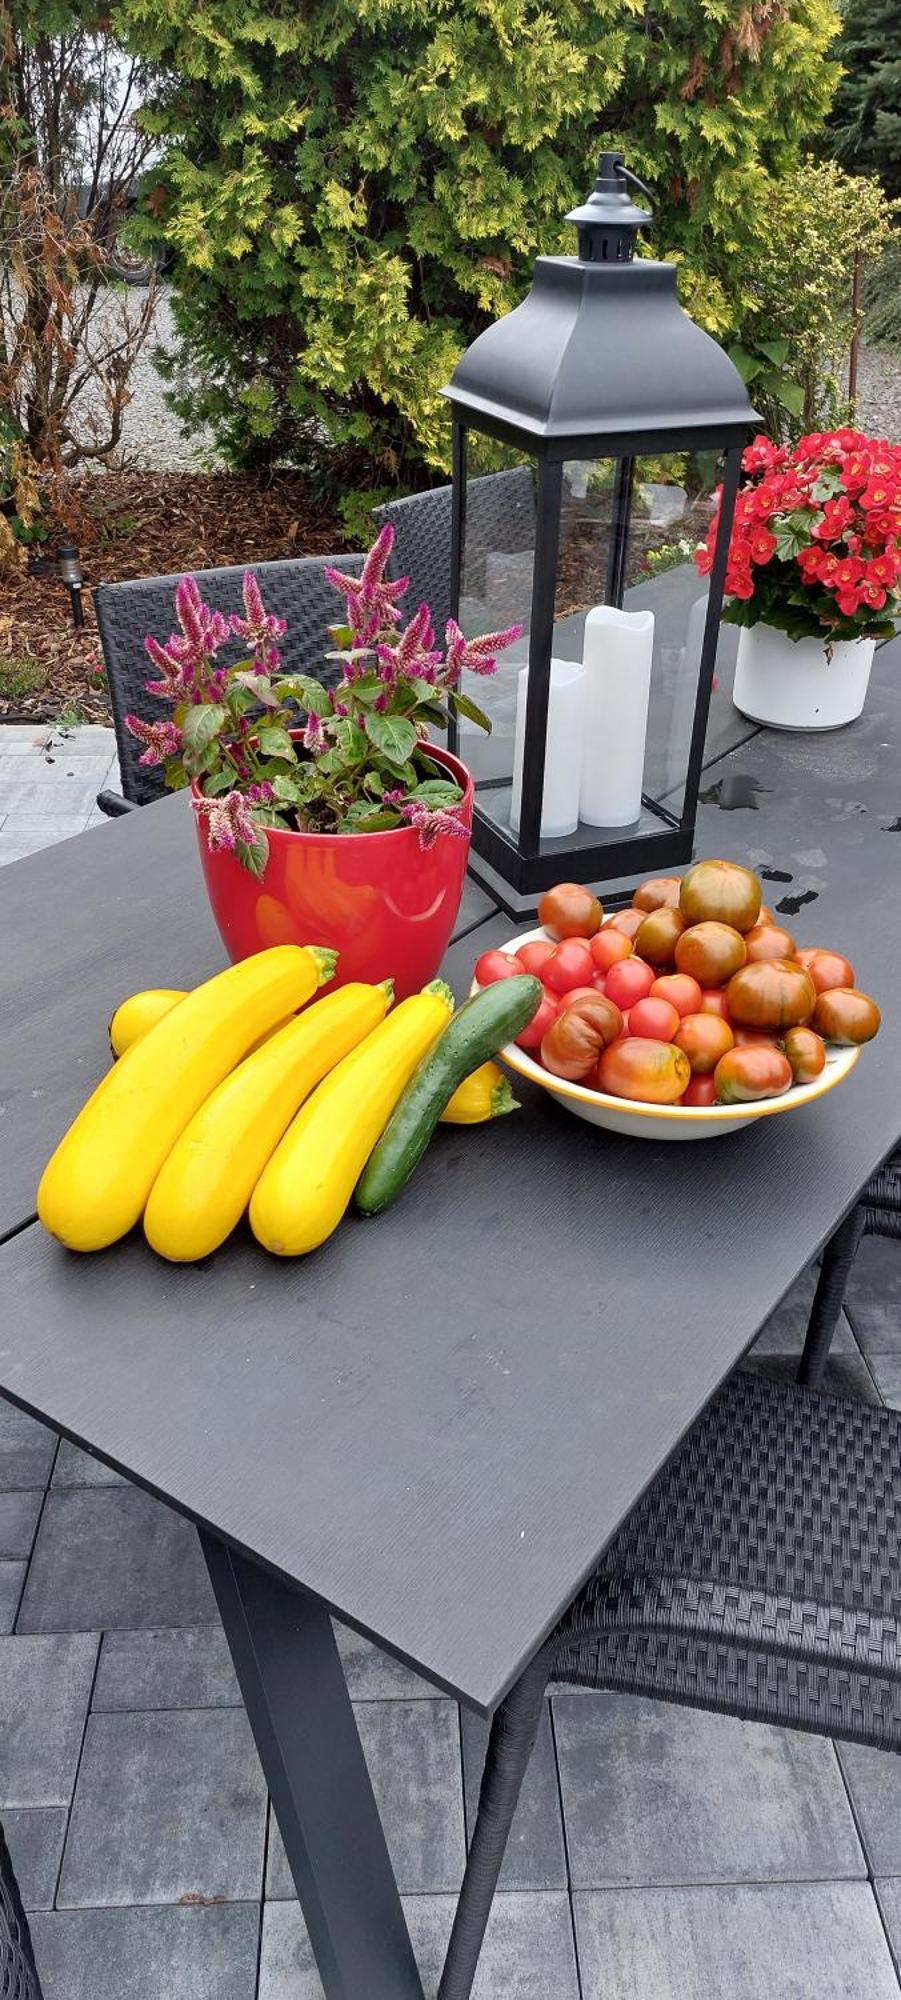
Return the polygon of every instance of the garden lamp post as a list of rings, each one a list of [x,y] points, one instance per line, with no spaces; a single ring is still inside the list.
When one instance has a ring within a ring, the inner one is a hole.
[[[636,233],[652,216],[631,198],[639,184],[616,152],[602,155],[593,191],[567,218],[578,230],[578,254],[537,259],[531,290],[522,304],[479,336],[461,358],[446,389],[453,413],[452,609],[468,638],[519,621],[525,631],[490,684],[464,674],[462,718],[453,733],[477,780],[472,865],[512,914],[523,912],[555,881],[566,877],[618,889],[690,860],[729,541],[743,446],[756,419],[743,384],[727,354],[678,306],[675,266],[634,256]],[[694,542],[707,530],[714,481],[722,478],[721,528],[705,595],[689,562],[651,576],[644,556],[655,509],[687,489],[660,486],[660,459],[669,474],[676,454],[678,473],[710,495],[706,513],[687,523]],[[473,432],[493,442],[494,463],[519,468],[529,497],[527,530],[513,552],[488,545],[480,530],[485,508],[467,504]],[[466,724],[466,699],[484,702],[493,723],[487,743]]]
[[[83,574],[78,548],[74,545],[65,543],[57,548],[57,573],[68,589],[74,627],[81,629],[84,624],[84,610],[82,596]]]

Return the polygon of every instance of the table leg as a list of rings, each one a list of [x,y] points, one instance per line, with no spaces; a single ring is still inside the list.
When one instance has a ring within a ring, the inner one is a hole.
[[[423,1994],[329,1616],[306,1594],[281,1582],[210,1534],[201,1532],[201,1543],[327,2000],[423,2000]]]

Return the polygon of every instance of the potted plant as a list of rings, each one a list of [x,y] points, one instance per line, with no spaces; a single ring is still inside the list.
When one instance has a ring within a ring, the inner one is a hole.
[[[725,620],[741,626],[733,698],[738,709],[752,720],[783,729],[831,729],[853,721],[862,712],[877,638],[892,636],[901,608],[901,449],[849,429],[806,435],[792,451],[759,435],[743,454],[744,482],[738,495],[727,567]],[[717,543],[718,510],[695,560],[699,573],[709,573]]]
[[[274,943],[316,941],[339,952],[337,981],[394,979],[398,998],[418,989],[434,975],[447,946],[461,897],[471,833],[473,780],[459,760],[427,739],[429,728],[446,728],[449,707],[490,728],[480,710],[458,689],[462,670],[492,675],[498,652],[519,636],[521,627],[467,641],[454,619],[447,623],[444,649],[436,648],[429,610],[422,604],[401,630],[400,601],[408,579],[390,581],[385,574],[395,532],[385,526],[357,577],[326,572],[345,600],[345,621],[331,629],[337,684],[329,690],[312,676],[283,669],[278,647],[286,622],[266,613],[254,573],[243,577],[244,616],[227,619],[203,604],[195,578],[181,578],[174,597],[179,629],[164,646],[148,635],[144,645],[157,671],[146,691],[171,705],[171,716],[151,723],[129,714],[126,725],[144,744],[141,762],[163,766],[170,786],[190,784],[202,865],[211,906],[229,956],[237,960]],[[232,635],[247,643],[248,657],[228,668],[217,657]]]

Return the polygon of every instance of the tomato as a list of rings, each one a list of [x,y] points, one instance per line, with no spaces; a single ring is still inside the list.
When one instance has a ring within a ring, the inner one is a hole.
[[[543,997],[533,1018],[515,1039],[516,1045],[529,1052],[537,1051],[545,1034],[556,1017],[558,1009],[558,997],[545,989]]]
[[[793,958],[797,955],[795,941],[788,931],[773,923],[763,924],[759,923],[744,936],[748,963],[777,958]]]
[[[824,1070],[826,1058],[825,1046],[821,1036],[806,1026],[797,1026],[786,1032],[783,1047],[792,1069],[793,1079],[796,1084],[810,1083]]]
[[[539,920],[552,938],[559,940],[575,937],[590,938],[599,930],[603,914],[602,905],[589,889],[577,883],[562,883],[547,891],[541,898],[538,909]]]
[[[496,949],[484,951],[475,963],[474,976],[479,986],[483,987],[500,980],[521,974],[523,967],[513,956]]]
[[[780,1047],[780,1037],[778,1031],[769,1031],[749,1028],[741,1026],[735,1026],[733,1030],[733,1038],[735,1046],[768,1047]]]
[[[715,1015],[725,1020],[729,1021],[729,1014],[725,991],[720,988],[709,988],[702,991],[699,1011]]]
[[[606,996],[622,1009],[630,1007],[648,995],[655,979],[654,970],[636,957],[626,960],[612,966],[606,977]]]
[[[684,1106],[692,1108],[708,1108],[716,1103],[716,1086],[712,1075],[693,1075],[682,1099]]]
[[[677,910],[663,906],[646,915],[633,941],[633,949],[636,955],[657,968],[668,968],[673,965],[677,941],[684,929],[684,920]]]
[[[548,940],[535,940],[518,947],[515,956],[523,970],[542,979],[543,969],[555,946]]]
[[[761,905],[762,892],[760,881],[750,870],[732,861],[714,859],[695,863],[682,879],[679,907],[687,925],[716,921],[742,933],[749,931],[757,922]]]
[[[595,965],[599,972],[606,973],[613,964],[621,961],[631,955],[632,946],[628,937],[608,924],[599,931],[590,941],[591,954]]]
[[[558,994],[562,994],[577,986],[589,984],[595,968],[587,940],[570,938],[557,945],[543,967],[542,978],[544,985]]]
[[[878,1032],[881,1022],[880,1010],[872,999],[855,989],[831,989],[818,995],[811,1025],[825,1040],[844,1045],[859,1045],[870,1041]]]
[[[649,996],[636,1002],[630,1011],[630,1035],[662,1042],[669,1042],[676,1038],[678,1044],[676,1032],[680,1023],[679,1011],[666,1000]]]
[[[703,987],[723,986],[745,961],[745,948],[743,938],[736,929],[720,922],[711,920],[699,922],[682,933],[675,945],[675,960],[678,971],[694,976]]]
[[[681,1017],[701,1010],[702,992],[697,980],[687,975],[674,973],[663,975],[655,980],[650,992],[652,998],[665,999],[673,1006]]]
[[[727,988],[727,997],[731,1019],[741,1026],[762,1029],[785,1029],[806,1023],[812,1016],[817,996],[809,975],[796,960],[776,959],[745,966],[732,977]]]
[[[743,1103],[784,1094],[793,1083],[792,1070],[787,1057],[778,1049],[735,1047],[721,1058],[714,1073],[717,1100],[721,1103]]]
[[[678,908],[681,888],[681,879],[674,876],[649,879],[641,884],[633,896],[633,907],[644,912],[650,912],[662,907]]]
[[[586,997],[593,999],[597,996],[597,989],[593,983],[571,989],[559,999],[557,1013],[562,1012],[575,1002]]]
[[[593,994],[562,1011],[543,1036],[541,1044],[541,1059],[545,1067],[553,1074],[569,1080],[580,1080],[595,1070],[600,1054],[619,1034],[623,1022],[619,1009],[601,995]]]
[[[616,912],[605,920],[604,928],[620,932],[631,940],[634,936],[644,919],[644,913],[634,908],[627,908]]]
[[[732,1030],[726,1021],[712,1014],[697,1013],[682,1020],[674,1037],[675,1046],[683,1051],[689,1059],[692,1075],[712,1074],[719,1060],[734,1045]]]
[[[762,903],[758,915],[755,928],[758,928],[764,925],[771,925],[775,923],[776,919],[769,907]]]
[[[797,954],[799,961],[808,972],[818,993],[844,988],[853,989],[855,985],[854,967],[844,956],[830,950],[814,947],[800,949]]]
[[[682,1096],[690,1081],[690,1066],[687,1057],[671,1044],[641,1038],[625,1037],[606,1049],[598,1062],[598,1087],[609,1094],[636,1101],[659,1104],[673,1104]]]
[[[602,993],[606,993],[606,975],[599,971],[592,975],[591,983],[594,989]]]

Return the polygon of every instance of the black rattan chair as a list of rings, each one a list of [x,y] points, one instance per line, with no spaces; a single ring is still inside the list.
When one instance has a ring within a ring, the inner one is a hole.
[[[29,1928],[3,1832],[0,1827],[0,2000],[42,2000],[42,1992],[35,1964]]]
[[[851,1270],[861,1241],[865,1234],[876,1234],[901,1241],[901,1152],[899,1148],[870,1181],[861,1200],[830,1240],[824,1251],[798,1375],[800,1383],[815,1387],[822,1380]]]
[[[466,1871],[438,2000],[468,2000],[520,1787],[536,1736],[548,1680],[647,1696],[898,1751],[901,1743],[901,1413],[821,1396],[750,1373],[736,1373],[721,1390],[634,1512],[574,1604],[494,1717]]]
[[[145,693],[145,682],[154,676],[142,642],[148,633],[165,642],[175,625],[173,601],[178,574],[97,586],[93,596],[109,686],[124,796],[102,792],[97,803],[110,817],[156,800],[166,793],[162,770],[140,764],[141,745],[123,726],[127,711],[155,721],[166,714],[165,705]],[[324,657],[328,647],[327,627],[342,616],[342,601],[322,572],[329,563],[351,574],[358,574],[363,561],[362,555],[337,555],[249,565],[260,580],[266,610],[288,620],[280,650],[287,670],[307,672],[326,682],[338,672]],[[246,565],[195,572],[204,601],[225,615],[243,612],[241,586]],[[247,650],[237,638],[224,647],[219,657],[227,664],[235,664]]]
[[[450,611],[451,573],[451,486],[445,486],[387,503],[373,511],[379,524],[392,523],[396,538],[390,566],[392,576],[410,576],[409,603],[414,610],[424,600],[431,608],[435,630],[441,640]],[[512,555],[530,553],[534,545],[535,523],[534,482],[528,466],[470,480],[467,487],[467,570],[463,588],[480,596],[485,588],[484,565],[488,554]]]

